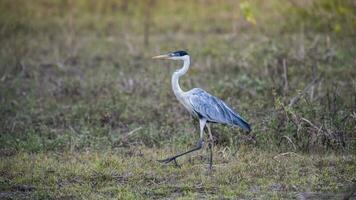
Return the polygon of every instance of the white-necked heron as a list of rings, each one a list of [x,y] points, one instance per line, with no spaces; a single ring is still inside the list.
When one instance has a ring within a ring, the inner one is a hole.
[[[244,130],[250,132],[251,130],[250,126],[240,115],[235,112],[224,102],[218,98],[199,88],[195,88],[185,92],[181,88],[179,84],[179,78],[187,72],[189,68],[190,64],[190,57],[187,52],[183,51],[176,51],[170,53],[153,57],[153,59],[158,59],[183,60],[183,67],[175,71],[172,76],[171,80],[173,92],[179,101],[191,114],[199,119],[200,129],[200,138],[198,142],[196,147],[186,152],[158,161],[164,163],[168,163],[172,161],[177,165],[176,158],[200,149],[203,147],[204,143],[203,139],[204,129],[206,125],[210,139],[209,145],[210,153],[210,157],[209,168],[213,167],[212,166],[212,142],[213,140],[210,128],[210,123],[216,123],[225,124],[233,126],[239,126]]]

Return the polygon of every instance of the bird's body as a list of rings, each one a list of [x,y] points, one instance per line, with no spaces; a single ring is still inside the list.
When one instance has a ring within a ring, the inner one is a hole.
[[[224,102],[218,98],[209,94],[205,91],[199,88],[195,88],[185,93],[186,95],[194,114],[201,119],[206,119],[208,123],[219,123],[234,126],[239,126],[246,131],[250,131],[250,126],[241,116],[236,113]]]
[[[240,115],[235,112],[224,102],[218,98],[199,88],[195,88],[185,92],[181,88],[179,84],[179,78],[187,72],[189,68],[190,64],[190,58],[188,54],[184,51],[177,51],[169,54],[153,57],[155,59],[160,59],[183,60],[183,67],[177,70],[173,73],[171,81],[172,83],[172,89],[175,95],[179,101],[191,114],[199,119],[200,125],[200,139],[196,148],[178,155],[162,160],[160,161],[167,163],[172,161],[176,162],[176,158],[191,152],[202,148],[203,144],[203,139],[204,127],[207,126],[209,133],[211,141],[212,139],[209,123],[217,123],[240,127],[247,132],[251,130],[250,126]],[[212,152],[211,157],[210,168],[212,164]]]

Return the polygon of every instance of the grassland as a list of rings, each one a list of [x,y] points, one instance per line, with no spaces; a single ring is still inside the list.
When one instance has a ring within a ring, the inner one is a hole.
[[[20,153],[15,156],[5,158],[4,162],[0,165],[3,176],[2,197],[37,199],[133,199],[170,199],[177,198],[186,199],[209,198],[274,199],[293,199],[302,193],[317,193],[320,199],[340,199],[346,194],[350,192],[349,186],[345,186],[351,183],[355,168],[355,156],[317,155],[307,155],[291,154],[277,155],[268,152],[245,150],[237,152],[231,152],[227,149],[222,148],[215,151],[215,163],[213,171],[208,171],[204,153],[199,153],[189,158],[181,160],[182,168],[177,168],[172,165],[162,166],[158,165],[156,159],[176,151],[171,149],[154,149],[143,146],[138,147],[109,150],[102,152],[94,151],[55,153],[40,153],[34,154]]]
[[[289,199],[305,197],[311,199],[339,199],[352,193],[356,180],[356,153],[355,130],[356,122],[355,17],[356,5],[351,1],[319,1],[282,3],[278,1],[247,1],[241,6],[240,2],[229,1],[222,3],[214,0],[200,1],[147,1],[129,1],[127,8],[122,1],[30,1],[0,1],[0,125],[0,199],[251,199]],[[224,100],[252,124],[253,131],[249,134],[227,127],[214,125],[214,171],[207,171],[207,149],[178,160],[182,168],[161,164],[155,161],[194,146],[198,137],[196,122],[175,99],[170,88],[170,75],[181,63],[151,61],[150,56],[178,49],[188,50],[192,58],[192,68],[180,81],[184,90],[199,86]],[[145,44],[144,33],[149,28]]]

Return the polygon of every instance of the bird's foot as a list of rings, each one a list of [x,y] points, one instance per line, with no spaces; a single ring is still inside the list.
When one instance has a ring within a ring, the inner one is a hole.
[[[209,176],[213,176],[216,171],[216,170],[217,169],[213,168],[208,167],[207,169],[206,167],[205,174],[205,175]]]
[[[177,164],[176,157],[171,157],[164,159],[160,160],[156,160],[161,163],[167,164],[173,161],[175,165],[175,166],[180,168],[180,165],[178,163]]]
[[[208,146],[210,151],[209,164],[209,171],[212,171],[213,161],[213,139],[211,142],[210,140]]]
[[[208,171],[213,171],[213,166],[211,161],[209,164]]]

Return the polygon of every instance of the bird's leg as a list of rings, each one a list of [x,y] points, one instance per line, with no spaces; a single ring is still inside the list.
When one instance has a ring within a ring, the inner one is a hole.
[[[174,163],[176,167],[180,168],[180,166],[176,160],[177,159],[174,159]]]
[[[167,158],[162,160],[158,160],[158,162],[164,163],[168,163],[172,161],[174,161],[176,164],[177,166],[176,158],[180,157],[184,155],[198,150],[202,148],[203,146],[203,141],[201,140],[199,140],[197,146],[194,148],[183,153],[170,157]]]
[[[213,155],[213,150],[212,143],[209,143],[208,145],[210,152],[209,167],[210,171],[212,169],[212,165],[213,161],[212,163]]]
[[[174,161],[177,166],[176,158],[180,157],[186,154],[199,150],[203,147],[204,144],[203,139],[203,133],[204,127],[206,123],[206,120],[199,120],[200,124],[200,138],[198,142],[196,147],[183,153],[170,157],[167,158],[162,160],[158,160],[158,162],[164,163],[168,163]]]
[[[207,126],[209,137],[209,142],[213,143],[214,141],[212,133],[211,132],[210,125],[208,122]]]
[[[211,170],[212,169],[213,157],[213,137],[211,133],[210,125],[208,122],[207,127],[209,135],[209,143],[208,145],[210,152],[209,169]]]

